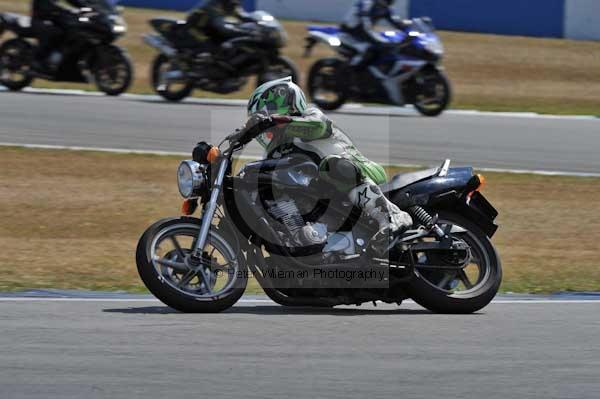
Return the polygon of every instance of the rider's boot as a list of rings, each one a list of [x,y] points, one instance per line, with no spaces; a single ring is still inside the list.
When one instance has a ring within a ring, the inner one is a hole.
[[[378,231],[371,239],[368,246],[368,251],[375,257],[382,257],[386,256],[390,249],[390,245],[394,238],[401,234],[412,226],[413,222],[411,216],[407,213],[400,210],[397,206],[387,199],[378,186],[371,182],[365,182],[351,191],[349,197],[352,202],[363,210],[364,213],[378,224]]]

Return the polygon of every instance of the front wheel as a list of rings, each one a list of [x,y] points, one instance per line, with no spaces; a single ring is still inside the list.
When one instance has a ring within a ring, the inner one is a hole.
[[[293,82],[299,85],[300,83],[300,75],[297,67],[293,61],[287,57],[283,56],[278,56],[270,63],[265,71],[258,76],[257,83],[257,87],[265,83],[282,78],[291,77]]]
[[[137,246],[136,259],[138,273],[149,291],[165,304],[179,311],[189,313],[212,313],[224,311],[234,305],[243,294],[247,285],[248,273],[243,255],[236,252],[225,237],[212,229],[201,257],[198,261],[190,259],[201,225],[201,221],[193,218],[174,218],[159,221],[150,227],[142,236]]]
[[[91,66],[91,70],[96,84],[99,90],[110,96],[117,96],[127,91],[133,79],[133,66],[129,57],[125,51],[118,47],[109,44],[98,49],[96,56]]]
[[[172,74],[180,74],[182,73],[179,68],[173,60],[164,54],[160,54],[155,59],[152,65],[151,71],[152,86],[158,95],[169,101],[178,102],[189,96],[193,92],[194,86],[192,82],[186,79],[179,81],[169,79],[167,75]]]
[[[438,116],[446,110],[450,103],[452,94],[449,80],[443,71],[436,68],[429,68],[419,72],[415,78],[415,101],[414,106],[418,112],[425,116],[433,117]]]
[[[461,240],[470,247],[469,256],[460,269],[449,270],[437,269],[425,266],[426,259],[421,255],[415,265],[415,278],[406,288],[408,294],[416,302],[427,309],[437,313],[466,314],[476,312],[489,304],[498,292],[502,278],[502,271],[500,259],[492,243],[482,230],[472,222],[457,214],[440,212],[438,225],[451,224],[462,228],[464,232],[452,234],[453,238]],[[436,259],[436,263],[444,263],[444,259]]]
[[[30,85],[33,79],[30,73],[31,64],[33,60],[33,46],[24,40],[17,38],[6,41],[0,48],[0,84],[12,91],[19,91]]]
[[[313,102],[321,109],[331,111],[340,108],[347,100],[347,93],[346,88],[348,81],[343,82],[344,76],[345,64],[342,60],[335,58],[326,58],[318,61],[311,67],[308,79],[308,88],[309,94]]]

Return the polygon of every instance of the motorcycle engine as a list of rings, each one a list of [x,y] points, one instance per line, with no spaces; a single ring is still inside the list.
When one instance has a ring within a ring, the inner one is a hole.
[[[287,231],[288,241],[288,245],[293,246],[311,246],[324,245],[327,241],[327,226],[319,223],[314,224],[306,222],[302,216],[295,201],[291,199],[283,199],[276,201],[271,201],[267,202],[269,214],[284,226]]]

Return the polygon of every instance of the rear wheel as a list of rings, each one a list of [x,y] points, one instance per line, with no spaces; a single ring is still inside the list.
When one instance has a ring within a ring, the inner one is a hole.
[[[335,58],[327,58],[317,61],[311,68],[308,79],[308,89],[310,97],[315,104],[322,109],[327,110],[335,110],[341,107],[347,100],[347,96],[345,86],[347,83],[342,81],[344,74],[345,64],[342,60]]]
[[[194,87],[192,82],[186,79],[179,81],[169,80],[166,75],[170,73],[181,73],[180,68],[175,64],[171,58],[163,54],[159,54],[153,62],[151,73],[152,85],[157,94],[169,101],[178,102],[189,96],[192,92]]]
[[[476,312],[488,305],[495,296],[500,286],[502,278],[502,272],[500,259],[492,243],[482,230],[473,223],[459,215],[451,213],[440,213],[439,225],[452,224],[463,228],[466,232],[460,233],[453,233],[453,237],[466,243],[470,248],[469,257],[460,270],[448,270],[432,269],[425,266],[419,260],[415,266],[416,277],[407,287],[407,293],[418,303],[429,310],[438,313],[452,313],[463,314]]]
[[[420,72],[415,78],[415,85],[416,89],[414,106],[422,115],[431,117],[438,116],[449,106],[451,99],[451,86],[447,77],[443,72],[436,68],[430,68]]]
[[[33,61],[33,46],[26,41],[18,38],[6,41],[0,48],[0,84],[12,91],[19,91],[30,85],[33,79],[30,73],[31,65]]]
[[[110,45],[101,47],[98,52],[91,67],[95,82],[99,90],[110,96],[117,96],[127,91],[133,79],[133,65],[128,55],[121,49],[115,46]]]
[[[201,224],[200,220],[189,218],[161,220],[150,227],[141,238],[137,246],[136,260],[139,275],[150,292],[167,305],[177,310],[188,313],[209,313],[220,312],[233,306],[244,293],[247,283],[247,270],[243,255],[237,253],[224,237],[211,230],[209,237],[199,264],[193,266],[189,259],[198,236]]]
[[[287,57],[283,56],[278,56],[270,63],[266,71],[259,75],[257,81],[257,86],[259,86],[270,81],[283,78],[290,76],[292,77],[293,82],[299,85],[300,83],[300,75],[297,67],[293,61]]]

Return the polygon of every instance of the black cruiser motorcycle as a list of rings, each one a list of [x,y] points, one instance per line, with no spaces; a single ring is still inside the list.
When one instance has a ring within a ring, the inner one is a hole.
[[[249,14],[253,21],[242,24],[241,28],[248,31],[248,35],[232,39],[225,44],[230,48],[227,55],[221,53],[223,47],[217,46],[200,47],[199,41],[190,35],[184,21],[162,18],[151,19],[150,24],[159,35],[147,35],[143,38],[147,44],[161,52],[155,59],[151,68],[151,83],[157,94],[170,101],[180,101],[190,95],[195,88],[220,94],[227,94],[240,90],[247,82],[250,77],[256,75],[258,84],[284,77],[291,76],[294,82],[298,82],[299,76],[298,69],[292,60],[280,54],[280,49],[286,45],[287,35],[281,24],[271,15],[262,11],[257,11]]]
[[[94,0],[89,2],[89,6],[82,8],[71,17],[64,41],[55,53],[58,62],[50,75],[36,73],[31,67],[35,51],[36,32],[31,28],[30,17],[9,13],[0,14],[0,35],[6,30],[13,32],[17,37],[8,40],[0,46],[0,84],[12,91],[18,91],[30,85],[35,78],[64,82],[85,83],[94,82],[100,91],[113,96],[118,95],[126,91],[130,85],[133,77],[133,68],[129,57],[124,49],[113,44],[120,36],[126,33],[127,27],[115,6],[107,0]]]
[[[290,153],[279,158],[247,163],[236,175],[233,171],[233,155],[261,133],[274,125],[290,122],[284,117],[274,117],[255,128],[239,131],[228,137],[217,148],[201,142],[194,150],[192,160],[182,162],[178,170],[179,191],[185,199],[182,211],[186,216],[159,220],[145,232],[138,243],[136,258],[138,271],[147,288],[165,304],[183,312],[220,312],[234,305],[245,291],[250,273],[273,301],[286,306],[332,307],[339,305],[356,305],[373,301],[400,304],[404,299],[411,298],[429,310],[441,313],[472,313],[485,307],[496,295],[502,276],[500,259],[490,240],[497,230],[494,220],[498,213],[479,191],[485,180],[469,167],[451,168],[448,160],[439,168],[397,175],[381,187],[387,196],[402,209],[408,211],[414,219],[414,228],[395,238],[390,245],[389,256],[380,259],[368,250],[368,243],[377,228],[341,195],[319,181],[317,164],[303,153]],[[191,217],[198,208],[201,212],[201,218]]]

